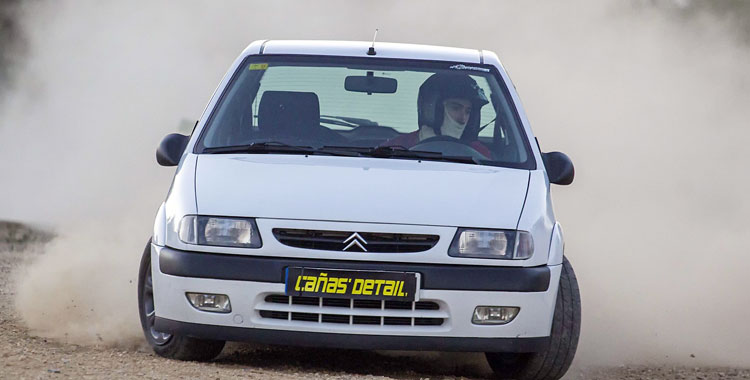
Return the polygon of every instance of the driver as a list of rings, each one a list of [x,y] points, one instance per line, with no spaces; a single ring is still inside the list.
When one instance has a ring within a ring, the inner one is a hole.
[[[442,136],[459,140],[488,158],[492,157],[489,149],[477,139],[479,127],[479,117],[480,109],[489,102],[483,91],[470,76],[463,74],[445,74],[440,73],[431,75],[420,87],[417,101],[419,130],[386,141],[382,146],[401,146],[405,148],[410,148],[427,139]]]

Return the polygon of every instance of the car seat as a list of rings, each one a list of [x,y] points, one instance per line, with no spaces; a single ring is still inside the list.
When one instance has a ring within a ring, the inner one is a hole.
[[[258,110],[258,128],[261,138],[291,144],[304,144],[313,146],[334,145],[342,143],[345,139],[337,133],[320,125],[320,112],[318,96],[314,93],[310,92],[276,91],[265,91],[262,95]]]

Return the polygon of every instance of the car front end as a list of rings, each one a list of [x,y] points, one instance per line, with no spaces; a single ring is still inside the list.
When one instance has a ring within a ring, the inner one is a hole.
[[[462,165],[445,174],[450,163],[330,157],[194,156],[182,163],[199,167],[179,171],[172,190],[182,196],[168,199],[160,213],[151,250],[157,330],[206,338],[357,348],[458,350],[463,351],[526,351],[542,343],[549,334],[560,272],[560,263],[549,263],[549,251],[562,248],[549,246],[552,230],[534,239],[529,232],[517,229],[531,174],[522,170]],[[358,273],[375,274],[382,272],[414,275],[416,293],[399,298],[370,289],[369,294],[337,293],[321,282],[312,293],[290,294],[289,269],[315,269],[314,275],[350,279],[352,288]],[[225,227],[224,238],[215,245],[207,237],[194,238],[196,234],[208,235],[208,223],[245,221],[246,232],[229,231],[238,223]],[[220,310],[200,309],[188,294],[226,295],[228,308]],[[454,193],[451,184],[472,180],[473,189],[497,188],[495,200],[480,199],[481,191]],[[407,189],[429,180],[437,172],[443,173],[430,194],[409,197]],[[494,234],[475,244],[460,242],[480,233]],[[290,176],[284,182],[272,180],[280,171]],[[480,203],[486,212],[478,215],[472,212]],[[503,253],[490,252],[493,244],[501,246]],[[313,181],[317,178],[339,178],[343,181]],[[403,187],[379,180],[389,178]],[[230,173],[254,173],[242,177]],[[522,236],[534,241],[522,243]],[[280,197],[286,187],[289,195]],[[254,244],[249,235],[258,236]],[[192,195],[194,187],[198,208]]]
[[[580,315],[562,315],[580,310],[576,280],[563,253],[563,231],[555,219],[549,191],[550,184],[572,182],[572,165],[562,153],[542,154],[532,134],[517,95],[493,52],[390,44],[379,46],[375,57],[368,56],[362,43],[261,41],[251,44],[229,70],[191,136],[169,135],[156,153],[160,164],[178,167],[168,195],[157,214],[153,234],[142,259],[139,286],[141,319],[148,341],[161,356],[192,360],[208,360],[220,353],[224,341],[247,341],[274,344],[341,348],[485,352],[497,372],[510,361],[529,369],[541,355],[558,349],[562,358],[550,371],[565,372],[575,351]]]

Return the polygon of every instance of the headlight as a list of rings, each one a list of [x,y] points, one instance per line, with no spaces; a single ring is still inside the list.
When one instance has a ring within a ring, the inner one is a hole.
[[[449,250],[449,255],[456,257],[500,259],[511,259],[520,260],[532,257],[534,248],[531,234],[524,231],[502,230],[483,230],[463,228],[459,228]]]
[[[259,248],[262,244],[258,230],[254,219],[240,218],[230,218],[188,215],[181,220],[179,231],[178,233],[180,240],[188,244],[250,248]]]

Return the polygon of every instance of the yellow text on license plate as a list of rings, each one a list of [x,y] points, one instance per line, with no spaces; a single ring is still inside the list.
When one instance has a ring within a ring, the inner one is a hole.
[[[327,273],[323,272],[318,275],[298,276],[295,286],[295,291],[314,292],[318,293],[335,294],[372,295],[376,296],[381,295],[387,296],[408,297],[408,293],[404,293],[404,280],[364,279],[360,278],[356,279],[341,277],[328,277]]]
[[[403,300],[414,300],[417,286],[417,278],[415,273],[393,272],[380,272],[332,270],[313,268],[305,268],[293,267],[287,269],[286,282],[286,293],[290,295],[364,299]]]

